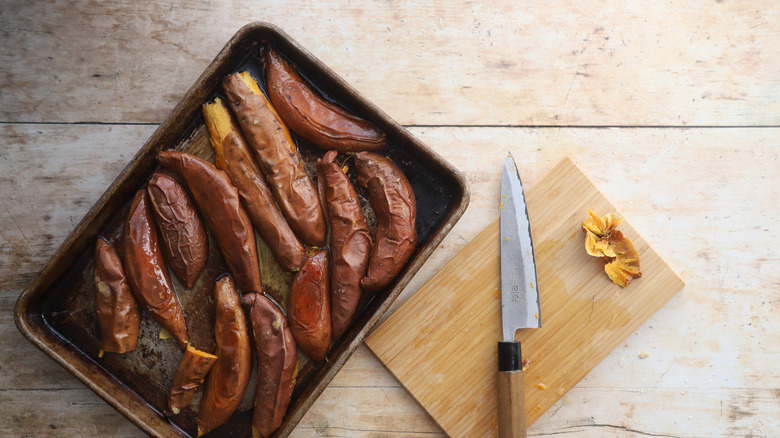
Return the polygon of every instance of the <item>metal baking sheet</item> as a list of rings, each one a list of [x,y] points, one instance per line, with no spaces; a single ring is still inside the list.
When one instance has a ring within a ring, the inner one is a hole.
[[[160,150],[173,149],[188,152],[213,162],[214,156],[200,110],[202,104],[220,93],[219,83],[226,74],[246,69],[262,84],[263,69],[257,52],[268,43],[296,65],[302,75],[330,100],[375,123],[388,134],[388,146],[379,152],[394,160],[410,180],[418,203],[417,227],[419,242],[411,261],[392,284],[365,302],[353,327],[335,345],[325,366],[316,367],[299,354],[299,376],[285,420],[274,436],[286,437],[462,214],[468,203],[468,189],[461,173],[412,136],[401,126],[361,96],[333,72],[278,28],[266,23],[251,23],[237,32],[123,171],[57,251],[42,273],[22,292],[16,307],[16,325],[28,339],[67,369],[147,433],[156,436],[197,436],[194,421],[200,396],[199,389],[190,408],[171,418],[162,415],[171,381],[182,353],[174,341],[159,339],[159,326],[143,311],[138,345],[135,351],[121,355],[107,353],[100,359],[94,299],[92,250],[97,236],[103,235],[121,249],[123,223],[133,192],[145,185],[152,173],[160,169],[154,157]],[[186,315],[188,331],[195,347],[212,352],[216,346],[213,337],[214,309],[212,295],[214,279],[227,270],[210,232],[211,248],[208,266],[192,289],[187,290],[172,276],[176,290]],[[277,266],[260,240],[264,289],[284,305],[291,277]],[[252,380],[238,410],[224,426],[212,432],[211,436],[249,436],[254,387]],[[314,163],[324,153],[296,137],[296,141],[311,175],[315,178]],[[371,221],[371,210],[364,196],[360,196]]]

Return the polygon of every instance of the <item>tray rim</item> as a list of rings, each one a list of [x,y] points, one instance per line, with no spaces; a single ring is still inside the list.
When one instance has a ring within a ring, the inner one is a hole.
[[[68,344],[40,313],[30,310],[67,271],[75,258],[87,251],[87,243],[97,237],[96,229],[114,214],[110,204],[116,202],[117,197],[125,203],[137,187],[137,180],[154,168],[154,157],[158,151],[176,144],[178,137],[169,133],[176,132],[181,135],[194,116],[190,101],[206,99],[202,95],[213,90],[208,84],[214,76],[219,75],[225,64],[239,49],[235,46],[250,39],[254,33],[267,32],[284,41],[299,56],[306,57],[308,62],[333,84],[353,96],[354,100],[376,117],[392,127],[416,148],[415,153],[421,154],[451,176],[461,192],[439,229],[433,232],[422,250],[418,252],[403,271],[400,278],[381,304],[359,330],[353,330],[351,337],[344,340],[334,361],[328,365],[319,383],[301,403],[290,407],[289,417],[274,436],[287,436],[380,319],[463,214],[469,204],[470,192],[463,174],[362,95],[322,62],[277,26],[267,22],[257,21],[245,25],[236,32],[204,70],[163,121],[62,243],[32,282],[21,293],[14,308],[14,318],[17,328],[25,338],[69,372],[146,433],[153,436],[189,435],[151,406],[135,391],[111,391],[125,384],[108,372],[74,344]]]

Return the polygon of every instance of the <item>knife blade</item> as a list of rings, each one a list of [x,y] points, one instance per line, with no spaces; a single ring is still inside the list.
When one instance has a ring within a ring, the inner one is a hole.
[[[518,329],[541,327],[541,312],[536,268],[531,229],[522,185],[514,159],[510,152],[505,161],[502,175],[500,207],[500,246],[502,321],[503,341],[498,343],[498,413],[499,437],[526,437],[526,427],[522,357],[520,342],[515,341],[515,334]]]

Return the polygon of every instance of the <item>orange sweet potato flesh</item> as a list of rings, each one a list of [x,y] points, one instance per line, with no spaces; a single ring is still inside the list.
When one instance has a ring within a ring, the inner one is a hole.
[[[232,184],[228,175],[210,163],[187,153],[171,151],[163,151],[158,154],[157,159],[163,166],[176,173],[184,180],[206,220],[220,248],[222,254],[237,284],[245,292],[262,291],[259,262],[254,231],[250,221],[240,202],[238,191]]]
[[[289,271],[297,271],[305,257],[305,249],[290,227],[279,208],[258,167],[236,121],[232,116],[229,109],[223,100],[217,98],[211,103],[204,104],[202,110],[216,155],[216,164],[218,168],[227,172],[239,192],[243,205],[255,228],[268,245],[280,266]]]
[[[252,437],[268,437],[281,425],[291,398],[297,372],[297,354],[296,345],[287,321],[280,309],[266,296],[256,293],[248,293],[242,299],[242,305],[246,308],[250,318],[258,366],[257,385],[252,420]]]
[[[320,196],[331,231],[329,244],[331,259],[331,318],[333,339],[338,339],[346,332],[355,315],[362,296],[360,281],[367,271],[372,242],[370,231],[357,194],[349,179],[335,161],[337,157],[337,151],[333,150],[326,153],[317,163]]]
[[[171,176],[158,172],[153,175],[148,184],[147,189],[154,212],[162,243],[162,247],[171,271],[178,277],[187,289],[191,289],[198,277],[205,267],[208,259],[208,240],[205,229],[195,206],[184,188]]]
[[[312,250],[307,256],[302,267],[293,280],[291,287],[287,306],[291,332],[297,345],[305,355],[318,365],[323,364],[331,342],[331,320],[328,251],[323,248],[316,250]]]
[[[208,433],[226,422],[240,404],[249,381],[252,364],[251,346],[247,322],[241,303],[241,299],[230,276],[223,276],[216,281],[214,288],[214,297],[216,305],[214,330],[216,343],[216,354],[218,358],[206,380],[197,419],[198,436]]]
[[[303,80],[289,63],[277,54],[273,49],[269,48],[265,53],[264,59],[270,100],[286,124],[297,134],[323,150],[333,149],[343,152],[373,151],[386,146],[386,135],[374,124],[353,114],[326,100]]]
[[[177,369],[174,375],[172,384],[168,399],[168,410],[165,415],[175,415],[190,404],[193,395],[217,360],[217,356],[198,350],[190,344],[188,344]]]
[[[313,246],[325,246],[326,226],[315,185],[306,170],[288,129],[251,76],[246,72],[227,75],[222,82],[230,106],[237,118],[245,139],[254,151],[267,182],[281,210],[294,232],[303,243]]]
[[[136,349],[140,323],[140,309],[127,281],[121,261],[116,251],[105,238],[98,238],[95,246],[94,279],[96,294],[96,309],[101,338],[101,344],[100,357],[105,352],[124,353]]]
[[[130,286],[138,301],[154,320],[167,330],[184,349],[189,341],[182,309],[171,282],[164,256],[158,241],[156,226],[146,190],[141,189],[136,192],[124,225],[124,267]]]
[[[411,186],[403,173],[389,158],[370,152],[360,152],[355,155],[355,161],[359,183],[369,189],[369,201],[376,215],[378,223],[377,230],[366,276],[361,281],[361,285],[365,291],[376,291],[385,287],[395,278],[414,252],[417,241],[417,234],[415,229],[416,213],[416,201]]]

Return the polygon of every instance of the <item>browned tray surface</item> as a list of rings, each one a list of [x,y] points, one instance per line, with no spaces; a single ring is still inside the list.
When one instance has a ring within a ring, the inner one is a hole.
[[[302,75],[326,96],[355,113],[374,122],[388,134],[388,146],[379,152],[392,158],[409,178],[418,202],[417,230],[420,242],[410,262],[395,281],[365,304],[357,321],[342,339],[337,340],[326,365],[316,368],[301,353],[299,377],[285,421],[274,436],[287,436],[312,404],[462,214],[468,203],[468,190],[460,172],[409,134],[405,129],[361,96],[333,72],[279,29],[266,23],[253,23],[239,30],[202,74],[180,102],[57,251],[40,275],[22,293],[16,305],[16,324],[23,334],[146,432],[158,436],[194,436],[199,392],[190,408],[169,419],[162,415],[166,397],[181,353],[173,340],[159,340],[159,327],[144,311],[137,350],[121,355],[108,353],[99,359],[94,296],[92,250],[97,236],[104,235],[117,245],[122,245],[122,224],[134,192],[145,184],[158,167],[155,157],[160,150],[173,149],[195,154],[213,162],[214,155],[200,111],[201,105],[219,92],[219,82],[226,74],[248,68],[257,79],[265,78],[257,53],[264,44],[270,44],[297,66]],[[187,290],[172,276],[177,293],[187,317],[187,326],[194,346],[212,352],[214,348],[213,331],[214,311],[211,297],[214,278],[227,270],[212,236],[209,265],[192,289]],[[258,236],[265,289],[283,305],[291,277],[279,269]],[[251,381],[242,404],[226,425],[212,432],[212,436],[248,436],[254,387]],[[314,178],[313,163],[323,153],[296,137],[300,151]]]

